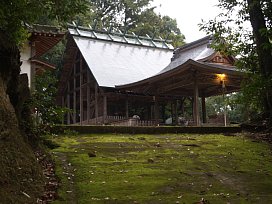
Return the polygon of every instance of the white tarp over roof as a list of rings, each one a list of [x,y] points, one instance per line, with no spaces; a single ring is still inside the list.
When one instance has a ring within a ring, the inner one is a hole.
[[[159,48],[143,46],[104,40],[89,38],[78,36],[73,36],[74,39],[79,49],[90,69],[95,78],[100,86],[107,87],[114,87],[117,85],[121,85],[131,83],[148,78],[158,73],[166,67],[170,62],[173,52],[171,49],[159,49]]]

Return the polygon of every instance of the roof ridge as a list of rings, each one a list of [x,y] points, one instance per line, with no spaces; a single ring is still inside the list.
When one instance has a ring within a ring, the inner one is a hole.
[[[210,44],[209,42],[212,40],[213,36],[214,35],[209,35],[207,36],[206,36],[202,38],[186,44],[176,49],[175,52],[178,52],[183,51],[189,49],[191,49],[195,47],[206,43]]]
[[[144,36],[136,35],[135,33],[129,34],[126,32],[121,32],[120,30],[114,31],[111,27],[109,30],[103,29],[105,30],[96,30],[89,26],[89,28],[81,26],[79,26],[74,23],[72,24],[68,24],[68,26],[70,34],[77,36],[87,37],[88,38],[104,40],[109,41],[123,43],[137,45],[150,47],[157,48],[174,50],[173,46],[168,43],[172,42],[172,41],[165,39],[159,38],[161,39],[155,38],[155,36],[151,37],[148,35]],[[71,28],[74,32],[71,33]]]
[[[31,32],[43,33],[58,34],[64,34],[67,32],[63,30],[60,28],[62,27],[50,25],[34,24],[30,25],[25,23],[26,28]]]

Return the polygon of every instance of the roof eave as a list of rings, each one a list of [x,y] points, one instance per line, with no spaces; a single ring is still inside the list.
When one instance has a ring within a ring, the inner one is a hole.
[[[194,69],[202,71],[214,71],[218,73],[219,74],[225,73],[226,74],[232,74],[238,75],[242,77],[245,73],[237,71],[234,66],[227,66],[223,67],[223,65],[215,64],[200,62],[190,59],[181,65],[177,66],[177,67],[166,72],[164,72],[146,79],[136,82],[130,84],[118,85],[115,87],[118,89],[126,89],[138,86],[143,85],[146,83],[151,83],[160,79],[161,78],[166,77],[170,77],[171,75],[175,75],[180,72],[183,72],[194,66]]]

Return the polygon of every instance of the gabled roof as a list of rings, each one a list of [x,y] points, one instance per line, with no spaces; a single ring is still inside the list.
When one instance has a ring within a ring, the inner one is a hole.
[[[200,61],[210,56],[216,52],[214,49],[210,48],[210,45],[212,36],[207,36],[203,38],[193,42],[186,44],[182,47],[178,48],[174,51],[174,55],[172,59],[171,58],[171,63],[164,69],[159,73],[162,73],[168,71],[177,67],[181,65],[187,61],[187,60],[192,59],[190,60]]]
[[[121,90],[154,95],[190,96],[193,96],[194,88],[194,81],[198,80],[199,95],[206,97],[217,95],[222,93],[222,85],[218,79],[218,74],[226,74],[226,79],[225,83],[226,87],[225,93],[229,93],[240,90],[240,85],[243,78],[243,73],[236,70],[234,63],[234,58],[230,56],[224,56],[210,48],[211,35],[181,47],[175,50],[171,63],[167,67],[157,74],[149,78],[133,83],[116,87]]]
[[[61,41],[66,33],[67,32],[62,32],[59,28],[54,26],[42,25],[35,24],[31,26],[28,26],[28,29],[31,34],[30,38],[29,39],[33,45],[31,46],[35,47],[35,52],[32,58],[38,58],[44,54],[57,44],[57,43]]]
[[[82,29],[78,27],[69,28],[69,33],[81,53],[97,82],[100,87],[114,87],[117,85],[132,83],[152,76],[156,74],[169,64],[173,53],[173,47],[162,40],[141,37],[119,33],[99,32],[88,29]]]

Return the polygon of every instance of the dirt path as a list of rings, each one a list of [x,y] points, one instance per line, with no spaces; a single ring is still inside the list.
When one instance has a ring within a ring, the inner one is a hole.
[[[77,200],[75,191],[74,180],[74,174],[75,170],[72,165],[68,161],[67,155],[64,153],[59,152],[55,152],[55,156],[56,155],[58,160],[61,162],[62,168],[62,173],[67,179],[65,184],[62,184],[66,194],[65,199],[65,203],[70,204],[77,204]]]

